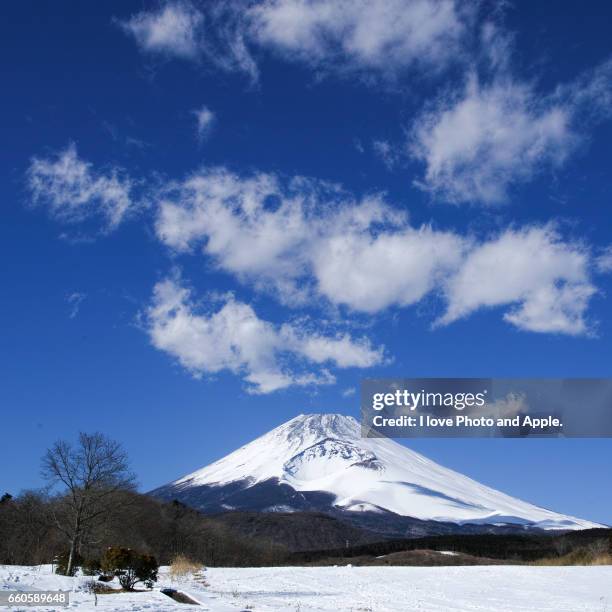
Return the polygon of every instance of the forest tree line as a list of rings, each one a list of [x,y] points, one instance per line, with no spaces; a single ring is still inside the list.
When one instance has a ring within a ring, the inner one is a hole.
[[[178,502],[162,502],[135,491],[135,479],[129,470],[128,458],[121,446],[103,435],[82,433],[75,445],[59,440],[46,452],[40,464],[46,485],[43,489],[26,491],[14,496],[7,493],[0,498],[0,564],[30,565],[56,562],[60,558],[68,561],[67,573],[72,574],[80,564],[95,563],[109,547],[116,546],[131,548],[156,557],[164,565],[180,554],[206,565],[244,566],[281,564],[287,555],[283,547],[233,534],[230,529],[212,517],[208,517]]]

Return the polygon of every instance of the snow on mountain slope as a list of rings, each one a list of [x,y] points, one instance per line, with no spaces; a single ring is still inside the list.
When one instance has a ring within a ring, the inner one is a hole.
[[[236,483],[249,488],[275,479],[299,492],[327,492],[335,497],[335,506],[348,511],[386,511],[423,520],[484,524],[524,524],[549,529],[581,529],[601,526],[591,522],[553,512],[511,497],[437,464],[423,456],[389,439],[360,438],[360,424],[351,417],[334,414],[314,414],[298,416],[214,463],[167,485],[164,489],[185,493],[198,487],[218,488]]]

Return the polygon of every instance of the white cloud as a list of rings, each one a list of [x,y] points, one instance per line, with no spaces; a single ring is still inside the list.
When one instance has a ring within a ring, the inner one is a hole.
[[[596,259],[595,263],[597,271],[601,273],[608,273],[612,272],[612,246],[608,246],[607,248],[603,249]]]
[[[554,97],[571,108],[581,124],[590,127],[612,116],[612,58],[585,72],[574,81],[558,87]]]
[[[486,409],[486,415],[489,415],[494,418],[512,418],[527,413],[529,409],[526,395],[523,393],[518,393],[510,392],[504,397],[497,399],[492,402],[487,402]]]
[[[612,59],[547,92],[538,87],[538,83],[521,78],[513,68],[514,40],[511,34],[491,22],[485,22],[480,29],[480,42],[471,57],[464,84],[427,105],[413,122],[408,143],[408,151],[411,156],[424,164],[424,175],[414,183],[438,199],[452,203],[499,204],[508,201],[513,187],[531,180],[538,174],[561,167],[586,139],[589,128],[612,116]]]
[[[464,241],[454,234],[437,231],[425,226],[419,229],[407,228],[396,231],[373,234],[367,230],[337,234],[323,239],[313,253],[313,268],[320,293],[336,304],[343,304],[361,312],[375,313],[392,305],[407,306],[418,302],[437,286],[440,280],[460,263],[464,247]]]
[[[247,7],[252,4],[251,0],[219,0],[215,2],[208,2],[203,5],[206,11],[206,16],[209,26],[203,44],[204,55],[210,63],[227,72],[239,72],[247,75],[252,82],[258,81],[259,73],[258,68],[249,45],[250,29],[250,20]]]
[[[357,391],[355,387],[349,387],[345,389],[341,392],[342,397],[347,398],[351,397],[355,395]]]
[[[142,51],[147,53],[158,54],[196,61],[204,61],[224,71],[247,73],[253,81],[258,78],[258,70],[247,44],[248,26],[246,14],[246,4],[235,1],[206,2],[196,5],[188,0],[178,0],[169,2],[154,10],[145,10],[120,23],[122,29],[134,38]]]
[[[375,140],[371,145],[376,156],[380,158],[389,171],[391,170],[397,165],[400,160],[400,155],[396,147],[392,146],[388,141],[380,140]]]
[[[70,307],[69,318],[72,319],[76,318],[80,310],[81,303],[86,299],[87,295],[83,293],[79,292],[74,292],[66,295],[66,301]]]
[[[260,283],[287,284],[301,274],[304,263],[301,251],[311,231],[305,218],[304,200],[282,194],[277,180],[273,175],[259,174],[244,179],[221,168],[212,168],[196,173],[165,196],[160,203],[156,226],[157,235],[167,245],[179,251],[187,251],[195,245],[202,245],[204,252],[214,258],[222,269]],[[269,199],[283,197],[275,210],[267,204]]]
[[[589,250],[564,239],[550,226],[509,229],[494,237],[481,237],[440,230],[427,225],[411,227],[407,215],[386,203],[380,194],[357,200],[339,188],[301,177],[285,183],[272,174],[236,175],[222,168],[208,168],[165,191],[160,201],[156,223],[157,236],[168,246],[183,253],[198,247],[222,270],[257,289],[274,292],[284,302],[297,305],[321,300],[359,312],[374,314],[393,306],[402,307],[420,303],[427,295],[440,296],[448,306],[440,322],[448,324],[483,307],[508,307],[503,318],[521,329],[574,335],[590,333],[585,317],[588,304],[595,290],[588,275],[594,264]]]
[[[459,271],[446,280],[445,289],[448,305],[447,310],[439,323],[446,324],[468,315],[481,308],[508,306],[504,319],[521,329],[537,332],[560,333],[575,335],[589,333],[589,328],[585,317],[589,300],[596,291],[589,278],[589,252],[580,245],[563,242],[555,230],[549,226],[507,230],[495,238],[476,246],[467,256]]]
[[[327,368],[370,367],[383,361],[383,348],[373,349],[366,339],[353,340],[346,334],[327,336],[307,331],[304,326],[285,324],[279,327],[258,317],[252,307],[229,297],[216,313],[198,313],[188,290],[175,279],[167,279],[155,285],[153,301],[147,313],[147,329],[153,346],[173,356],[187,369],[195,375],[212,374],[227,370],[244,378],[252,393],[266,393],[292,386],[330,384],[336,381]]]
[[[436,69],[458,57],[465,28],[463,17],[455,0],[341,0],[334,2],[323,0],[268,0],[254,5],[250,10],[254,37],[261,45],[272,48],[283,55],[323,69],[358,70],[373,70],[390,74],[415,64]]]
[[[201,170],[168,194],[160,203],[156,226],[157,235],[167,245],[182,252],[198,244],[221,268],[261,288],[274,289],[286,301],[298,301],[317,293],[334,303],[365,312],[374,312],[394,304],[407,305],[418,301],[435,286],[436,280],[459,262],[464,241],[450,233],[437,231],[427,226],[415,229],[408,225],[405,215],[386,205],[378,195],[356,201],[342,191],[320,183],[301,178],[284,185],[274,175],[258,174],[244,178],[219,168]]]
[[[67,148],[50,158],[32,158],[27,174],[27,183],[34,203],[41,203],[47,206],[52,215],[62,221],[72,223],[99,216],[104,217],[107,230],[115,229],[128,213],[133,204],[130,195],[132,183],[128,176],[123,176],[116,167],[105,173],[94,169],[91,164],[79,158],[75,144],[70,144]]]
[[[560,286],[550,283],[535,290],[521,302],[520,306],[506,313],[504,319],[521,329],[535,332],[568,334],[569,335],[583,335],[592,333],[585,320],[585,315],[590,299],[596,292],[595,287],[588,282],[570,283],[561,280]]]
[[[457,0],[339,0],[335,2],[324,0],[263,0],[258,2],[231,0],[193,4],[184,0],[170,2],[155,10],[146,10],[121,23],[123,29],[134,37],[142,50],[198,60],[203,59],[224,70],[245,72],[255,81],[259,72],[251,49],[270,49],[287,59],[303,62],[325,71],[362,71],[393,76],[408,67],[416,66],[436,72],[461,57],[466,28],[473,12],[466,4],[460,8]]]
[[[185,58],[196,58],[199,52],[199,44],[198,40],[205,17],[189,2],[167,3],[156,11],[144,11],[133,16],[121,24],[124,30],[135,38],[138,44],[144,51],[165,54]]]
[[[491,205],[506,202],[512,185],[531,179],[542,168],[559,167],[576,146],[577,138],[571,125],[571,110],[551,99],[540,99],[529,85],[504,78],[483,86],[473,75],[461,94],[453,99],[442,101],[437,108],[426,112],[417,120],[410,145],[411,155],[425,163],[425,175],[418,185],[438,197],[454,203],[467,202]]]
[[[347,368],[351,367],[366,368],[383,363],[383,349],[372,349],[369,341],[364,338],[355,341],[348,333],[339,333],[330,337],[309,331],[302,327],[286,324],[281,327],[279,337],[283,348],[302,356],[313,363],[320,364],[331,363],[340,368]]]
[[[198,139],[203,140],[207,138],[216,119],[215,115],[207,106],[203,106],[199,109],[192,111],[196,121],[196,128]]]

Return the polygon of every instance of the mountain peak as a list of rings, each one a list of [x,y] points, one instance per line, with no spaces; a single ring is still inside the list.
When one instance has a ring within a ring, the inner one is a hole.
[[[182,499],[201,509],[215,511],[234,509],[295,510],[314,507],[346,512],[387,512],[423,520],[458,523],[530,525],[554,529],[575,529],[598,526],[590,522],[559,514],[511,497],[437,464],[393,440],[380,438],[362,438],[360,424],[352,417],[340,414],[315,414],[297,416],[223,458],[153,492],[160,497]]]
[[[277,432],[281,435],[285,435],[289,437],[297,437],[303,439],[321,437],[359,437],[360,433],[360,426],[357,420],[353,417],[335,413],[312,413],[310,414],[301,414],[275,429],[271,433]]]

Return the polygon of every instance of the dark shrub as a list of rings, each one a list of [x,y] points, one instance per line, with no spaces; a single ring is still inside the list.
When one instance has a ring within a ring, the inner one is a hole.
[[[98,575],[101,571],[101,564],[99,559],[93,558],[85,559],[85,560],[82,564],[82,571],[84,575],[90,576],[94,576]]]
[[[61,553],[53,560],[56,565],[56,574],[67,575],[69,552],[65,551]],[[82,564],[82,559],[80,555],[76,554],[72,564],[73,570],[72,576],[76,570],[78,565]]]
[[[152,589],[153,583],[157,581],[158,564],[154,556],[141,553],[129,548],[115,546],[107,549],[101,561],[101,569],[106,573],[110,573],[117,576],[122,587],[126,590],[132,591],[136,583],[141,582]]]

